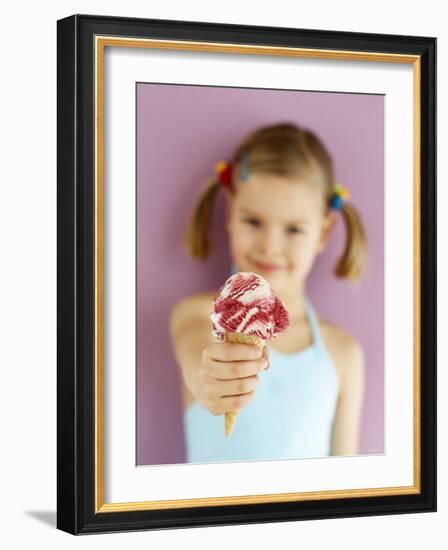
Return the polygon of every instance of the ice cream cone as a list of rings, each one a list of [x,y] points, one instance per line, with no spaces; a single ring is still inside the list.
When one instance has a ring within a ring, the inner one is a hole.
[[[224,341],[234,343],[241,343],[251,345],[255,345],[261,349],[264,347],[265,341],[259,337],[245,334],[229,332],[224,334]],[[232,433],[236,420],[238,413],[237,409],[234,411],[230,411],[225,413],[225,436],[229,437]]]
[[[212,322],[212,334],[220,341],[256,345],[262,350],[266,341],[274,338],[289,327],[289,321],[288,312],[280,299],[276,297],[270,284],[257,273],[249,272],[237,272],[228,278],[219,290],[218,294],[213,303],[213,312],[209,315]],[[225,413],[225,436],[227,437],[231,435],[237,416],[238,410]]]

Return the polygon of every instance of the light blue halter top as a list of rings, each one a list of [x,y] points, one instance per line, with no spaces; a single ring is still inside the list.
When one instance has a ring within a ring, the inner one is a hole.
[[[312,345],[298,353],[290,354],[280,353],[269,346],[270,358],[270,368],[260,373],[260,380],[251,403],[239,410],[231,437],[224,437],[224,415],[213,415],[195,401],[183,413],[186,450],[186,461],[195,463],[233,461],[291,459],[306,457],[321,457],[330,455],[330,442],[339,389],[339,383],[334,364],[324,345],[315,313],[310,301],[305,297],[306,312],[313,339]]]

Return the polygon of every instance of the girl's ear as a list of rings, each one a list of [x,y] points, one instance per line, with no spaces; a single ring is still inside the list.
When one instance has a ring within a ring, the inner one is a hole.
[[[335,224],[337,220],[336,212],[332,210],[325,216],[323,224],[321,231],[319,243],[317,249],[317,254],[320,254],[324,249],[333,230]]]

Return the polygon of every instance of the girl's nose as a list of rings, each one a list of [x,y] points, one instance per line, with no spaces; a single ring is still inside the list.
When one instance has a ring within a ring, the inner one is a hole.
[[[266,259],[272,259],[281,252],[283,244],[282,239],[278,232],[274,230],[266,230],[262,236],[260,245],[263,253],[266,257]]]

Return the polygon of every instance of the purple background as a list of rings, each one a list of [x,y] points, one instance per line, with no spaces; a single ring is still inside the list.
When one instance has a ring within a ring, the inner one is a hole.
[[[384,109],[384,96],[375,95],[269,90],[137,83],[137,412],[137,465],[177,463],[185,461],[182,419],[180,376],[170,344],[168,318],[170,308],[179,299],[190,293],[218,288],[230,273],[230,259],[224,228],[224,200],[220,195],[216,205],[212,237],[216,252],[205,263],[193,261],[181,247],[181,237],[186,227],[193,205],[206,178],[213,174],[216,161],[229,158],[236,144],[259,125],[290,121],[312,129],[322,140],[333,156],[336,180],[348,187],[352,201],[360,213],[366,228],[369,247],[369,258],[366,272],[358,287],[332,276],[332,270],[343,249],[345,234],[343,220],[339,219],[326,250],[318,256],[308,280],[306,289],[318,315],[343,327],[363,344],[366,360],[366,388],[361,427],[360,454],[384,453]]]

